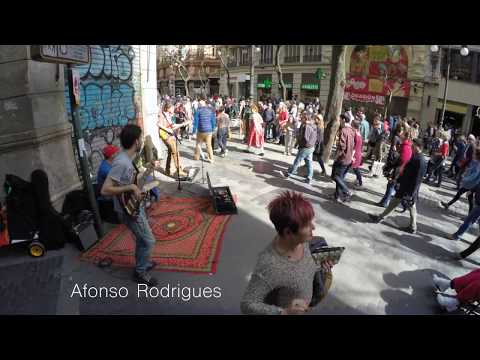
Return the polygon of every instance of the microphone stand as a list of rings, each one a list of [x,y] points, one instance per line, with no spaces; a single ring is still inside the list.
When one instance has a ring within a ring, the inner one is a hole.
[[[181,144],[181,142],[178,137],[175,131],[173,131],[173,134],[176,140],[176,148],[177,166],[177,171],[178,189],[180,191],[182,191],[182,189],[180,177],[180,172],[179,153],[179,144]]]

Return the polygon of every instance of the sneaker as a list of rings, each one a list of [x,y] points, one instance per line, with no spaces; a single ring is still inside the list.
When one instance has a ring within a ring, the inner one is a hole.
[[[260,156],[264,156],[264,153],[263,152],[258,155]]]
[[[147,273],[146,272],[142,273],[135,272],[134,277],[135,281],[140,284],[145,284],[149,286],[150,287],[155,286],[158,284],[158,280]]]
[[[439,291],[443,292],[450,288],[451,283],[450,280],[445,279],[440,277],[435,274],[433,276],[433,282],[435,286]]]
[[[445,309],[448,312],[452,312],[458,309],[458,308],[460,304],[456,297],[449,297],[442,294],[438,294],[437,297],[437,301],[441,307]]]
[[[311,182],[312,181],[308,178],[307,178],[303,181],[307,184],[310,184]]]
[[[386,205],[386,204],[383,203],[383,202],[379,202],[374,205],[384,208],[388,207]]]
[[[150,261],[150,262],[146,269],[147,272],[153,270],[157,265],[157,263],[153,261]]]
[[[457,236],[454,234],[448,234],[446,237],[451,240],[458,240],[458,236]]]
[[[448,210],[449,206],[448,203],[441,201],[440,204],[442,206],[446,209],[444,210]]]
[[[283,173],[282,171],[282,175],[286,178],[289,178],[291,174],[288,172],[284,171]]]
[[[219,155],[223,158],[225,158],[226,154],[225,152],[223,153],[222,153]]]
[[[411,234],[416,234],[416,230],[409,226],[407,227],[403,227],[399,229],[402,231],[407,232]]]
[[[379,223],[384,219],[380,217],[381,216],[370,214],[368,214],[368,215],[370,219],[373,223]]]

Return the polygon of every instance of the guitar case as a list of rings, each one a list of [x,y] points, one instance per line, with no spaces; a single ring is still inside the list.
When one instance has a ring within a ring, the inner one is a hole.
[[[11,240],[29,240],[33,239],[34,235],[38,228],[39,224],[39,214],[36,205],[34,192],[31,183],[13,174],[7,174],[5,177],[4,188],[7,195],[6,200],[6,205],[8,217],[8,232]]]
[[[43,170],[37,169],[32,172],[31,177],[31,181],[35,200],[39,214],[39,241],[45,246],[47,250],[51,250],[63,248],[67,240],[67,235],[70,224],[63,218],[61,214],[56,211],[52,205],[50,199],[48,176]]]

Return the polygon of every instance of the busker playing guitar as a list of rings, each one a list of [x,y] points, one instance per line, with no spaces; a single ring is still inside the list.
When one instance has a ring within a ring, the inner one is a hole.
[[[135,125],[129,124],[122,129],[120,135],[120,139],[122,150],[115,158],[110,171],[101,190],[101,194],[105,196],[113,196],[114,202],[114,209],[118,214],[119,218],[132,232],[136,241],[135,258],[136,262],[134,276],[135,280],[139,283],[151,286],[157,285],[158,281],[147,272],[151,270],[156,266],[155,262],[149,260],[152,249],[155,243],[155,239],[153,235],[145,213],[144,205],[140,203],[140,208],[136,216],[130,216],[124,209],[120,201],[120,195],[126,192],[133,192],[135,196],[139,199],[143,197],[142,192],[135,183],[138,173],[133,163],[133,159],[141,152],[143,145],[141,128]]]
[[[176,175],[180,177],[186,177],[189,175],[181,169],[180,160],[180,156],[175,139],[173,132],[182,127],[187,126],[190,122],[186,122],[181,124],[174,124],[172,119],[174,112],[174,106],[171,102],[166,102],[162,110],[159,114],[158,118],[159,132],[159,137],[161,138],[168,150],[167,161],[166,160],[165,172],[167,176],[171,176],[171,164],[172,156],[177,171]],[[168,132],[164,130],[164,129],[171,130]]]

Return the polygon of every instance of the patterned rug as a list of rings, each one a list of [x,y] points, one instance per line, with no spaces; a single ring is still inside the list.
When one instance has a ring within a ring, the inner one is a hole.
[[[181,197],[165,197],[153,205],[148,211],[149,222],[156,240],[151,259],[158,263],[156,269],[197,273],[215,273],[226,225],[232,216],[216,215],[210,197],[185,198]],[[117,226],[95,245],[81,256],[81,260],[96,262],[106,257],[110,257],[113,261],[113,265],[133,267],[135,263],[135,241],[130,231],[123,224]]]

